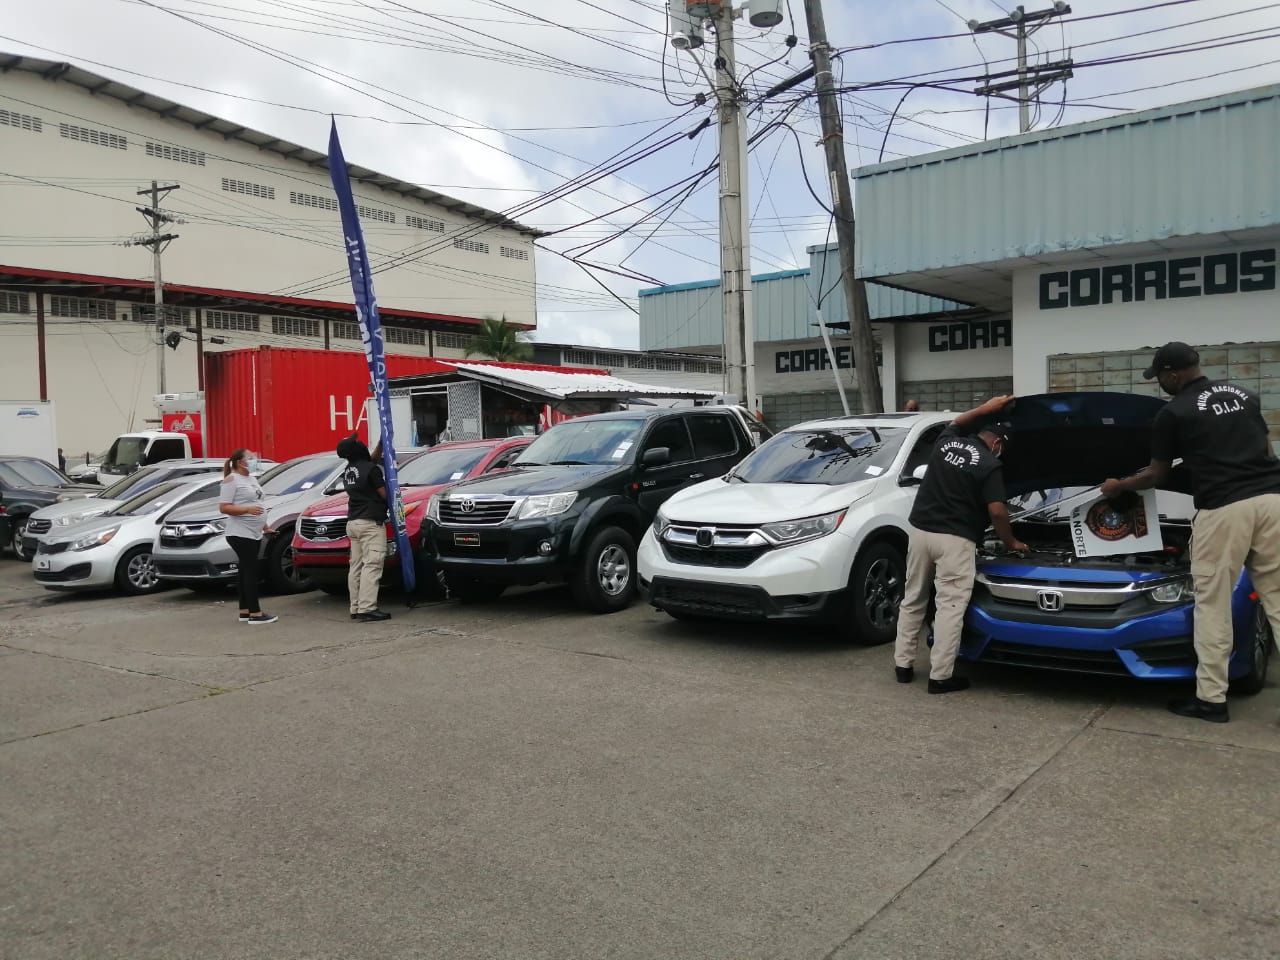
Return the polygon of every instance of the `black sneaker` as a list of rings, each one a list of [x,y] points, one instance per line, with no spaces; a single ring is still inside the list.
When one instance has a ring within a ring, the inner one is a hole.
[[[277,616],[264,613],[257,613],[249,616],[244,622],[250,625],[261,625],[273,623],[279,620]]]
[[[378,622],[391,619],[391,615],[380,610],[375,610],[355,615],[355,619],[360,622]]]
[[[904,684],[908,684],[912,682],[914,677],[914,667],[907,667],[895,666],[895,676],[898,683]]]
[[[968,678],[955,676],[940,680],[930,679],[928,683],[928,694],[943,694],[962,691],[970,687],[970,682]]]
[[[1168,709],[1172,712],[1181,716],[1203,720],[1216,723],[1229,723],[1229,711],[1226,702],[1216,703],[1203,701],[1197,698],[1190,699],[1174,700],[1169,702]]]
[[[248,621],[251,615],[247,613],[239,613],[239,621],[243,623]]]
[[[350,615],[350,619],[353,621],[357,621],[360,617],[359,613],[352,612]]]

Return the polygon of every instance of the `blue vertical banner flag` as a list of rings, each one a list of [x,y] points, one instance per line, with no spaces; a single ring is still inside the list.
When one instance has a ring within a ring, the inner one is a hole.
[[[401,571],[406,595],[412,598],[416,583],[414,560],[407,533],[404,507],[398,479],[384,341],[367,252],[335,121],[331,119],[328,165],[340,212],[357,316],[365,354],[369,367],[379,420],[386,488],[397,540]]]

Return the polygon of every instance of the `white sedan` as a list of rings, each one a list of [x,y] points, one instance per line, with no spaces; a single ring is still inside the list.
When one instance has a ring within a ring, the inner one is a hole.
[[[35,580],[49,589],[63,591],[115,588],[128,595],[151,593],[161,588],[161,582],[156,574],[152,553],[162,523],[171,512],[182,506],[217,499],[221,475],[214,475],[161,482],[100,516],[76,525],[41,542],[32,564]]]

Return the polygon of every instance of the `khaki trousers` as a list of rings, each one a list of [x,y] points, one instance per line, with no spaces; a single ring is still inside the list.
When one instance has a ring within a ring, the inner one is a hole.
[[[960,643],[964,615],[971,598],[976,571],[976,547],[973,541],[956,535],[933,533],[911,528],[904,598],[899,610],[895,648],[895,665],[907,668],[914,665],[930,598],[931,587],[936,587],[936,613],[934,619],[934,643],[932,649],[930,679],[941,680],[951,677]]]
[[[380,581],[386,556],[385,524],[369,520],[350,520],[345,528],[351,544],[348,582],[351,614],[366,613],[377,610]]]
[[[1242,567],[1247,569],[1276,636],[1280,638],[1280,493],[1249,498],[1217,509],[1198,511],[1193,522],[1192,572],[1195,598],[1194,621],[1194,645],[1197,656],[1197,698],[1210,703],[1224,703],[1228,687],[1228,665],[1233,646],[1231,598]]]

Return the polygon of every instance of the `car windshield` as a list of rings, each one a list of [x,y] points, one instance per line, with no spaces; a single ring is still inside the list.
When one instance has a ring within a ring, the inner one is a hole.
[[[100,496],[105,499],[125,500],[147,489],[162,479],[168,471],[155,467],[145,467],[104,489]]]
[[[174,504],[189,490],[190,478],[167,481],[153,486],[108,512],[110,516],[135,516],[151,514]],[[208,490],[212,496],[212,486]]]
[[[147,441],[145,437],[119,437],[112,445],[103,463],[109,466],[127,465],[131,466],[143,462],[145,456]]]
[[[451,447],[433,449],[419,456],[398,470],[400,486],[431,486],[449,483],[466,477],[483,458],[490,452],[490,448],[485,446]]]
[[[771,438],[740,464],[729,476],[734,479],[751,483],[802,483],[836,485],[876,478],[889,470],[909,431],[898,427],[842,427],[787,430]]]
[[[5,464],[17,477],[29,484],[52,486],[58,486],[66,484],[70,481],[52,467],[38,460],[12,460]]]
[[[620,464],[625,460],[637,441],[646,421],[639,419],[570,420],[562,422],[546,432],[528,447],[515,462],[516,466],[555,464]]]
[[[282,464],[269,471],[259,479],[264,495],[271,496],[293,494],[307,490],[323,482],[339,465],[340,461],[336,458],[325,457],[316,459],[311,458],[295,462]]]

